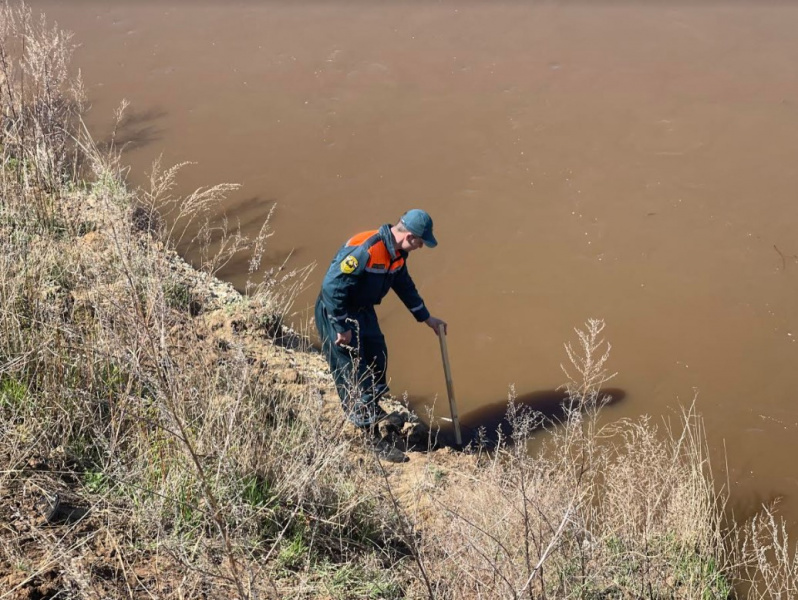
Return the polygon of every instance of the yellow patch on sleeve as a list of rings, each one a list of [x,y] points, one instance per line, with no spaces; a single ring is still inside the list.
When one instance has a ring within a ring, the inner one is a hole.
[[[346,274],[350,274],[354,272],[357,268],[359,264],[357,260],[353,255],[349,255],[341,262],[340,267],[342,272]]]

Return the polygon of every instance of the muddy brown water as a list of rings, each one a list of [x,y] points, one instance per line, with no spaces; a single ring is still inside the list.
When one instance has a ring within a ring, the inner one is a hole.
[[[77,36],[75,63],[82,69],[92,107],[87,121],[99,139],[108,134],[113,110],[124,97],[132,104],[122,131],[131,183],[143,184],[151,161],[161,153],[165,164],[195,160],[179,179],[182,191],[225,181],[243,184],[224,208],[252,234],[276,203],[266,263],[318,264],[295,305],[297,322],[303,322],[332,254],[350,235],[396,219],[407,207],[424,207],[433,215],[440,246],[413,254],[409,267],[430,309],[450,323],[449,348],[461,415],[505,399],[511,385],[522,398],[547,398],[562,382],[563,342],[575,340],[572,329],[591,317],[605,318],[620,401],[608,408],[608,417],[673,416],[696,397],[719,469],[726,460],[736,504],[744,507],[777,497],[794,530],[798,517],[798,474],[792,461],[798,450],[798,302],[798,168],[798,10],[781,3],[434,3],[410,2],[183,3],[118,1],[110,2],[32,2]],[[409,393],[419,407],[437,397],[436,413],[446,414],[446,392],[437,339],[391,298],[379,310],[391,351],[392,390]],[[220,274],[240,287],[248,278],[245,258],[229,264]]]

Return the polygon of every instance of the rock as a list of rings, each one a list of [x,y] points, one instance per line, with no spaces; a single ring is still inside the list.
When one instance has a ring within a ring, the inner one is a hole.
[[[83,519],[90,510],[86,507],[80,507],[64,502],[57,493],[50,497],[46,494],[41,494],[36,503],[36,508],[40,512],[46,523],[51,524],[64,523],[69,524]]]
[[[90,231],[81,238],[80,239],[80,243],[91,248],[98,248],[102,246],[104,242],[103,238],[98,232],[94,231]]]
[[[387,438],[394,434],[400,434],[406,422],[405,414],[398,412],[392,412],[378,423],[378,430],[380,438]]]
[[[302,382],[302,377],[300,373],[295,369],[291,368],[286,368],[275,373],[274,377],[274,381],[281,383],[292,384],[296,384]]]
[[[27,464],[27,468],[33,470],[49,470],[49,466],[46,460],[41,457],[36,457],[30,458]]]
[[[401,435],[406,441],[407,447],[413,447],[426,448],[430,443],[430,430],[428,426],[422,422],[408,422],[410,421],[404,423],[403,427],[401,431]]]

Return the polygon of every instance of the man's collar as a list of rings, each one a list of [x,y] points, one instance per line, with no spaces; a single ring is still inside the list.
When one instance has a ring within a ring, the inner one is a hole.
[[[390,224],[385,224],[380,228],[379,232],[385,244],[391,258],[391,260],[395,260],[400,257],[406,258],[407,257],[406,253],[396,247],[396,243],[392,232]]]

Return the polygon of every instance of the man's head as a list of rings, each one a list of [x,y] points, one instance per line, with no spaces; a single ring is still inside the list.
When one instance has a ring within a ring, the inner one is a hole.
[[[394,226],[395,236],[400,248],[407,252],[420,248],[424,245],[433,248],[438,245],[433,233],[433,222],[428,213],[420,209],[411,209],[402,216],[396,226]]]

